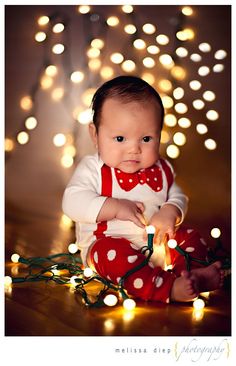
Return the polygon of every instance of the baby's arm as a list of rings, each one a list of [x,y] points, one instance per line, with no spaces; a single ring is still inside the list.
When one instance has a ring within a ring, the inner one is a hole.
[[[144,228],[144,219],[142,214],[144,210],[144,206],[142,202],[132,201],[125,199],[107,198],[103,204],[99,213],[97,217],[97,222],[111,220],[115,218],[117,219],[127,221],[125,220],[131,221],[139,227]]]

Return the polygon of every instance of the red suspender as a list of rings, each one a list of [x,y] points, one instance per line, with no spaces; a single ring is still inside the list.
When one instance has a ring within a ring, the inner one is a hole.
[[[168,191],[173,182],[174,178],[173,179],[173,174],[171,169],[164,159],[160,159],[161,164],[165,174],[167,181],[168,187]]]
[[[111,168],[105,165],[103,165],[101,169],[101,186],[102,184],[101,191],[101,195],[104,196],[111,197],[112,193],[112,179]],[[96,231],[94,231],[94,236],[95,234],[96,238],[103,236],[105,236],[104,233],[107,229],[107,222],[108,221],[98,222]]]

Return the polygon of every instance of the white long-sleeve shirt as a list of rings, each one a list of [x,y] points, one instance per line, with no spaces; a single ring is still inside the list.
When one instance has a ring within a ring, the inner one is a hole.
[[[102,189],[102,168],[104,164],[98,154],[86,156],[80,161],[75,171],[64,192],[62,206],[64,213],[76,223],[76,239],[78,246],[81,251],[81,258],[86,266],[86,257],[89,247],[96,239],[96,232],[98,225],[96,221],[98,215],[107,197],[101,195]],[[134,188],[129,191],[122,189],[117,179],[114,168],[111,168],[111,173],[112,181],[107,184],[111,184],[112,197],[122,199],[126,199],[143,202],[145,209],[144,216],[147,223],[154,213],[158,211],[163,205],[170,203],[178,207],[182,215],[181,222],[182,222],[186,213],[188,200],[174,180],[169,188],[166,175],[159,160],[156,164],[161,169],[162,175],[162,181],[161,188],[158,192],[153,190],[148,184],[137,184]],[[130,221],[123,221],[114,219],[107,222],[107,227],[104,233],[106,236],[119,237],[123,237],[131,241],[139,248],[147,244],[143,240],[144,230]],[[173,175],[174,174],[170,163],[165,160]]]

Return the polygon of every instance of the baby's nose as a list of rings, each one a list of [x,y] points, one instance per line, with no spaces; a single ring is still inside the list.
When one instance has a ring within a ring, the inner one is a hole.
[[[137,154],[141,152],[141,147],[139,142],[132,142],[131,144],[130,142],[129,151],[131,153]]]

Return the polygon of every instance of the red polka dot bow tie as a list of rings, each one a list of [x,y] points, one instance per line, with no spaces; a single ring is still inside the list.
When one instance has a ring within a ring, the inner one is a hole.
[[[121,188],[126,191],[129,191],[139,184],[143,185],[146,184],[151,187],[154,191],[158,192],[158,191],[162,190],[162,174],[161,170],[158,166],[154,165],[152,167],[144,169],[141,169],[140,171],[133,173],[125,173],[118,169],[114,169],[117,180]]]

